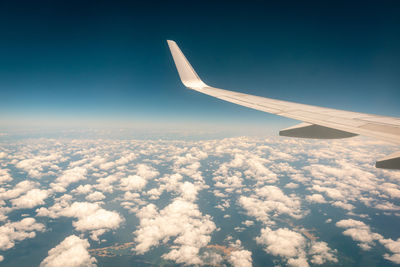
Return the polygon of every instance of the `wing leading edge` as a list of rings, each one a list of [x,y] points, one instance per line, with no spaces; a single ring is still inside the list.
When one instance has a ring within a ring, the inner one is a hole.
[[[301,121],[304,123],[280,131],[280,135],[285,136],[308,138],[330,139],[351,137],[358,135],[363,135],[386,141],[391,143],[400,144],[400,118],[391,117],[360,113],[302,104],[268,98],[246,94],[212,87],[204,83],[197,74],[178,46],[174,41],[168,40],[168,44],[181,80],[186,87],[197,91],[226,101],[258,110]],[[381,160],[378,160],[376,166],[379,168],[400,169],[400,153],[395,153]]]

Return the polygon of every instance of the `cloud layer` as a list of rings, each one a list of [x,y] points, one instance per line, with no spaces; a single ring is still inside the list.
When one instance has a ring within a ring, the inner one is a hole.
[[[49,255],[42,262],[42,266],[55,266],[59,263],[72,266],[94,266],[97,260],[88,254],[90,243],[103,244],[112,234],[123,230],[129,233],[134,244],[132,253],[145,257],[157,247],[164,246],[162,259],[185,265],[199,265],[207,263],[228,264],[235,266],[252,266],[254,254],[250,248],[262,249],[277,264],[296,266],[340,264],[341,249],[321,229],[327,227],[330,231],[339,233],[342,239],[359,246],[360,253],[375,253],[383,260],[400,264],[400,239],[374,222],[373,215],[395,221],[400,219],[400,174],[391,171],[375,169],[370,155],[388,154],[393,148],[377,142],[358,138],[328,142],[279,138],[254,138],[239,137],[217,140],[181,141],[151,140],[70,140],[38,139],[12,144],[1,144],[0,165],[0,247],[7,261],[7,250],[44,232],[48,224],[64,220],[73,230],[65,240],[49,251]],[[81,255],[81,262],[68,262],[72,250]],[[325,226],[314,224],[309,221],[321,221]]]

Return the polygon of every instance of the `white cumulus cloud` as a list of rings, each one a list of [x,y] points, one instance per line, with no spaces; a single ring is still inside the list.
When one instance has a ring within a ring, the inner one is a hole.
[[[91,257],[87,249],[91,246],[86,239],[82,239],[75,235],[71,235],[66,238],[59,244],[48,252],[48,256],[40,263],[40,267],[58,267],[62,266],[75,267],[92,267],[97,266],[96,263],[97,262],[95,258]]]

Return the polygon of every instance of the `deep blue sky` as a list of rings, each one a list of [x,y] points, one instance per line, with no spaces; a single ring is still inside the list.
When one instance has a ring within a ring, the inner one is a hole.
[[[280,3],[216,1],[147,1],[125,1],[51,1],[4,1],[0,2],[0,128],[15,123],[41,123],[45,120],[61,122],[94,121],[105,123],[120,121],[145,122],[149,124],[190,123],[195,124],[209,121],[213,123],[262,124],[293,124],[291,121],[228,103],[185,89],[179,80],[166,43],[166,38],[176,41],[204,81],[216,87],[280,99],[361,112],[395,116],[400,116],[400,1],[273,1]]]

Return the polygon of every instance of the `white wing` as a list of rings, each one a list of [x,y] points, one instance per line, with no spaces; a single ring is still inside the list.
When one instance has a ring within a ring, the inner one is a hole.
[[[284,136],[327,139],[351,137],[357,135],[363,135],[379,139],[393,143],[400,144],[400,118],[391,117],[352,112],[296,103],[262,97],[231,91],[216,88],[206,85],[199,77],[174,41],[168,40],[168,44],[182,82],[186,87],[223,100],[254,109],[298,120],[305,122],[298,125],[280,131],[280,135]],[[376,166],[380,168],[400,169],[400,152],[391,155],[377,162]]]

